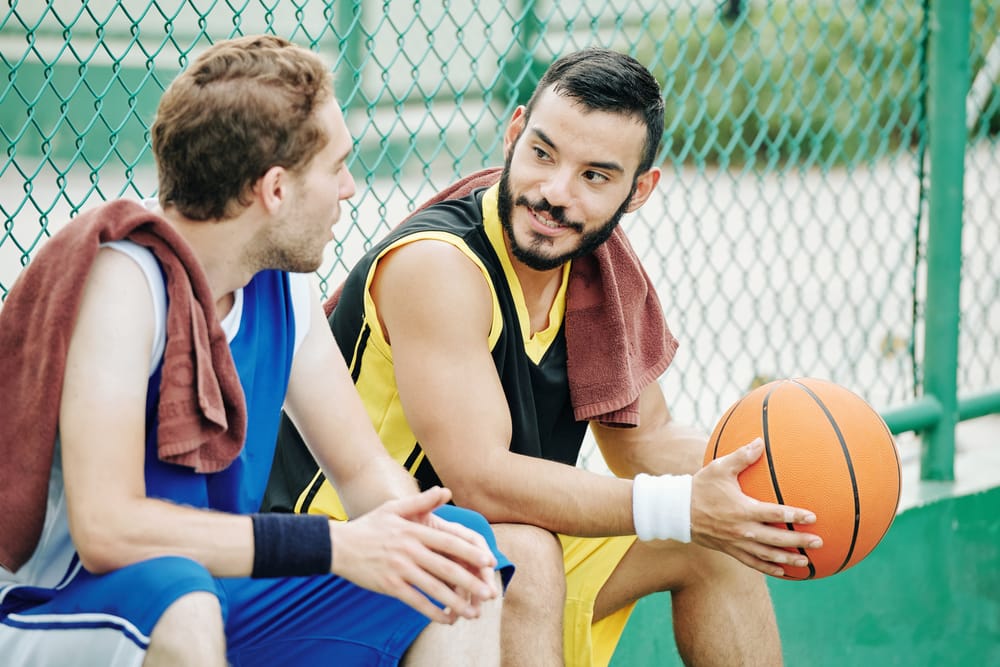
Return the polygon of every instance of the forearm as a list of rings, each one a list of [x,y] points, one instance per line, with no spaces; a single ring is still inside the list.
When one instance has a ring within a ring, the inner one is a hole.
[[[124,503],[115,502],[121,509],[116,511],[103,506],[99,513],[70,509],[70,530],[75,545],[86,568],[94,573],[103,573],[156,557],[169,556],[186,557],[201,563],[214,575],[220,577],[250,576],[254,555],[253,532],[250,517],[177,505],[166,501],[148,498],[133,498]]]
[[[501,451],[481,453],[483,460],[475,471],[469,471],[458,480],[441,480],[451,488],[457,504],[479,511],[492,523],[524,523],[536,525],[558,533],[580,536],[606,536],[634,534],[632,515],[632,480],[606,476],[563,464]]]
[[[707,437],[700,429],[676,422],[668,418],[647,421],[642,428],[624,429],[594,426],[595,436],[615,477],[597,474],[578,468],[497,450],[493,454],[494,462],[480,466],[480,472],[463,483],[451,483],[457,501],[481,512],[494,522],[520,522],[538,525],[559,533],[582,536],[609,536],[635,533],[632,479],[639,473],[654,474],[691,475],[701,468]],[[689,500],[677,503],[677,512],[683,513],[682,522],[689,521]],[[670,514],[673,508],[662,508],[662,512]]]
[[[591,430],[608,466],[617,476],[631,478],[640,473],[655,475],[666,474],[693,474],[701,468],[708,436],[703,430],[677,421],[673,418],[658,384],[652,382],[640,395],[640,424],[634,428],[613,428],[592,421]]]
[[[348,476],[330,477],[347,512],[349,517],[354,518],[366,513],[387,501],[417,494],[419,489],[415,479],[401,466],[382,451],[366,460],[362,466],[355,470]]]
[[[707,434],[701,429],[672,420],[668,420],[648,429],[626,429],[606,427],[596,424],[592,425],[592,432],[610,470],[619,477],[631,478],[640,473],[655,475],[664,474],[693,474],[702,467],[704,453],[708,438]]]

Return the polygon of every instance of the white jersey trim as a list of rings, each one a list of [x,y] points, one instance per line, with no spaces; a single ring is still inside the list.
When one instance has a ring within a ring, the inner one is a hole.
[[[165,349],[166,335],[166,287],[159,265],[150,249],[127,240],[107,242],[101,246],[119,251],[133,259],[143,272],[152,297],[154,312],[154,335],[149,374],[153,373],[161,361]],[[295,336],[293,355],[297,352],[308,331],[311,321],[311,308],[312,292],[308,274],[289,273],[289,288],[295,322]],[[228,342],[232,342],[239,330],[243,311],[243,288],[234,291],[234,302],[232,307],[220,323]]]

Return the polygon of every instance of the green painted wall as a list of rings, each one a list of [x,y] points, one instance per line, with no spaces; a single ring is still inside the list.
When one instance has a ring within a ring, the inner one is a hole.
[[[909,667],[1000,665],[1000,486],[981,493],[943,500],[900,513],[885,539],[864,562],[833,577],[810,582],[769,581],[782,636],[787,667],[828,667],[902,665]],[[613,667],[673,666],[681,664],[670,631],[669,594],[660,594],[640,601],[611,663]]]

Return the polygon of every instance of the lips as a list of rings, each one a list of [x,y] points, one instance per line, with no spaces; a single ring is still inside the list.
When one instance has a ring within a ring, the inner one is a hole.
[[[565,231],[568,227],[561,223],[531,208],[526,208],[532,221],[532,226],[540,233],[551,236],[557,235]]]

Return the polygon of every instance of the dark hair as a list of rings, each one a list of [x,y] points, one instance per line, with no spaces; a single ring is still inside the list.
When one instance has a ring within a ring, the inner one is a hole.
[[[555,61],[543,75],[526,107],[526,116],[529,116],[539,96],[550,88],[556,93],[574,100],[588,109],[637,117],[646,126],[647,134],[643,155],[637,174],[652,168],[662,138],[664,127],[664,100],[659,84],[648,70],[633,57],[603,48],[587,48],[562,57]]]
[[[172,82],[163,95],[151,132],[153,152],[157,162],[160,206],[173,206],[188,219],[203,220],[231,218],[247,205],[250,187],[271,168],[278,165],[294,171],[304,166],[329,141],[314,111],[333,96],[329,67],[314,53],[275,36],[250,36],[220,42],[208,48]]]

